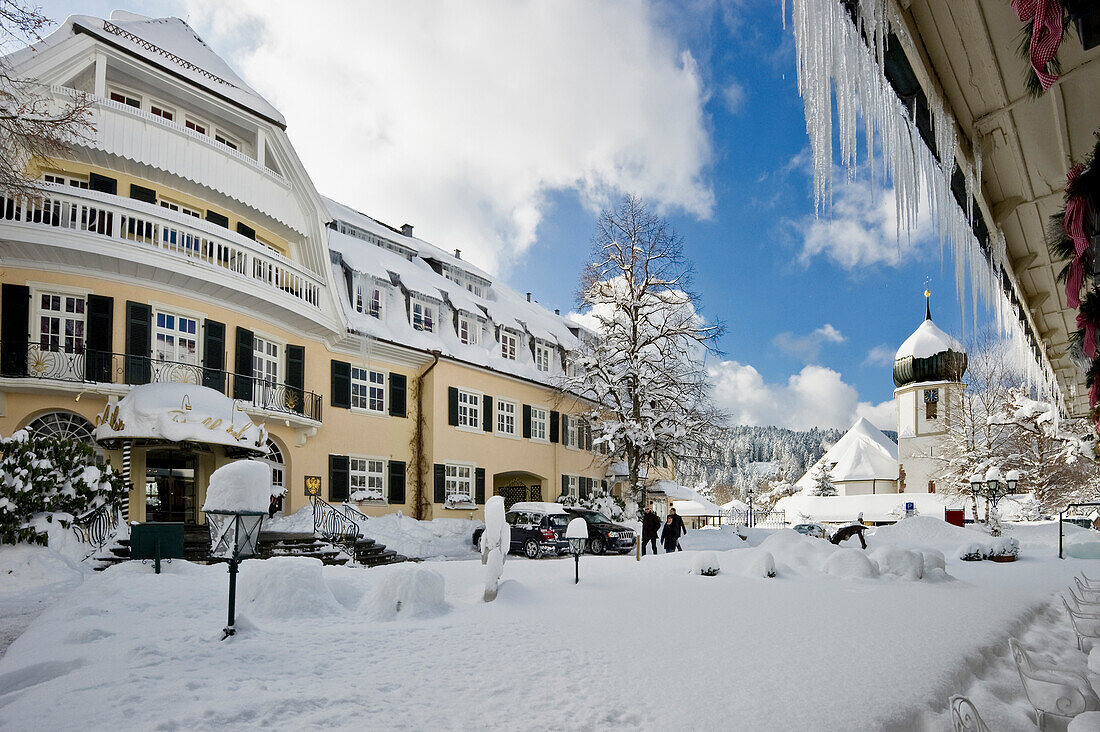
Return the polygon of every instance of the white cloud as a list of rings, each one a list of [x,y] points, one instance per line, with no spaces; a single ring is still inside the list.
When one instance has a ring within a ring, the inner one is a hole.
[[[736,115],[740,112],[745,100],[745,90],[743,86],[736,81],[731,81],[722,91],[722,98],[727,111],[732,115]]]
[[[289,0],[243,0],[230,4],[207,0],[187,0],[193,25],[288,119],[288,132],[320,191],[392,224],[413,223],[419,235],[497,272],[532,244],[550,192],[574,189],[589,208],[599,208],[625,192],[634,192],[663,209],[678,208],[700,217],[710,216],[715,200],[704,174],[712,156],[703,110],[707,94],[694,60],[659,23],[646,0],[612,0],[604,3],[491,0],[443,3],[414,0],[391,3],[332,2],[311,10]]]
[[[845,338],[832,324],[827,324],[807,334],[799,336],[789,331],[776,335],[773,340],[773,344],[781,350],[807,363],[816,361],[823,345],[830,343],[835,344],[844,342]]]
[[[800,260],[805,265],[818,256],[824,256],[843,268],[853,270],[873,265],[897,266],[920,255],[931,241],[934,233],[930,216],[925,205],[918,217],[917,225],[909,236],[899,234],[896,202],[893,188],[876,190],[867,180],[855,180],[834,188],[834,200],[821,217],[807,216],[797,224],[802,240]]]
[[[872,348],[864,361],[864,365],[877,366],[893,366],[897,348],[889,346],[885,344],[881,344]]]
[[[891,400],[876,404],[859,400],[857,389],[843,381],[839,373],[824,367],[809,365],[790,377],[785,384],[768,384],[754,367],[734,361],[724,361],[710,368],[716,404],[730,413],[732,424],[759,425],[774,425],[802,430],[816,427],[847,429],[859,417],[866,417],[880,429],[895,430],[897,421],[896,404]]]

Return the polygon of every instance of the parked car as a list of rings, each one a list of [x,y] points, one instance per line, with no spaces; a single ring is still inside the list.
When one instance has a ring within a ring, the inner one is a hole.
[[[587,548],[590,553],[597,555],[607,552],[622,553],[628,552],[634,547],[636,540],[635,532],[628,527],[616,524],[599,511],[589,509],[572,507],[565,509],[570,517],[582,517],[588,525],[589,539]]]
[[[829,531],[820,523],[809,522],[795,525],[792,528],[797,532],[804,535],[816,538],[829,539]]]
[[[514,504],[506,513],[505,518],[511,529],[511,544],[510,551],[514,553],[522,552],[526,557],[534,559],[544,555],[556,556],[568,552],[569,546],[565,533],[570,516],[560,504],[547,502],[522,502]],[[479,527],[473,532],[472,541],[475,548],[480,548],[480,540],[485,527]]]

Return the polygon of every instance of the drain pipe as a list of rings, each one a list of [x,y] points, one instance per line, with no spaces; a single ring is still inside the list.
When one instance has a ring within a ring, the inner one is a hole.
[[[433,362],[421,373],[416,378],[416,421],[412,443],[412,455],[415,468],[415,482],[413,512],[414,517],[419,520],[425,520],[426,507],[430,503],[425,499],[424,478],[428,466],[425,463],[424,439],[425,419],[423,413],[423,394],[424,380],[437,364],[441,355],[441,350],[432,350]]]

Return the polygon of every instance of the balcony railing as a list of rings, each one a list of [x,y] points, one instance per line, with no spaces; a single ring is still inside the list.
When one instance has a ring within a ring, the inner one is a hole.
[[[184,216],[108,194],[43,183],[41,197],[20,196],[10,197],[0,195],[0,220],[58,229],[84,232],[157,250],[175,258],[195,262],[231,273],[251,283],[260,282],[269,287],[280,290],[314,307],[320,306],[321,281],[292,261],[227,230],[223,237],[205,229],[215,227],[196,220],[193,225]]]
[[[44,348],[38,343],[20,343],[0,342],[0,376],[72,383],[103,384],[190,383],[208,387],[260,409],[321,421],[322,399],[318,394],[285,384],[187,363],[166,361],[148,357],[89,350],[74,352],[57,349]]]

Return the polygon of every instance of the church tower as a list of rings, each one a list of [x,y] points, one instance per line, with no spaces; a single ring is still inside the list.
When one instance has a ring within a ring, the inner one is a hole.
[[[928,300],[930,293],[926,291],[926,318],[896,352],[893,375],[898,413],[898,431],[899,461],[904,477],[900,490],[913,493],[936,493],[936,479],[943,465],[936,459],[949,422],[960,417],[964,387],[961,381],[967,367],[967,356],[962,345],[934,324],[931,318]]]

